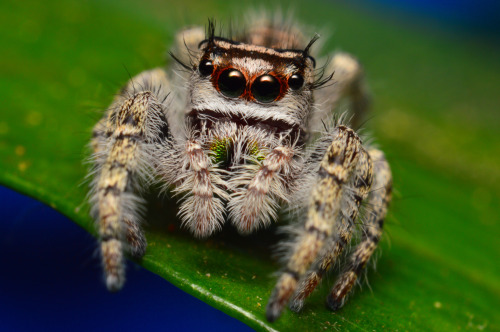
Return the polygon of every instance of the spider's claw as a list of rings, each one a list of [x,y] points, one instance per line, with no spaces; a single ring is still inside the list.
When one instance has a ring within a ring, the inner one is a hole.
[[[106,286],[109,292],[116,292],[122,289],[124,284],[124,278],[120,278],[119,276],[113,275],[110,275],[106,276]]]
[[[344,297],[340,299],[333,296],[333,294],[329,294],[327,298],[326,303],[329,309],[333,311],[337,311],[342,308],[345,302],[345,297]]]
[[[292,311],[297,313],[301,311],[303,307],[304,303],[304,299],[299,299],[293,298],[295,299],[292,299],[289,305],[289,309]]]
[[[279,318],[284,308],[287,304],[289,300],[296,288],[297,284],[297,276],[286,271],[281,277],[275,287],[272,293],[266,308],[266,316],[268,321],[272,322]]]
[[[122,249],[121,243],[115,239],[110,239],[102,242],[101,247],[103,264],[105,275],[105,280],[107,289],[112,292],[116,292],[122,288],[125,282],[125,275],[123,258]]]
[[[278,301],[272,301],[271,299],[266,308],[266,317],[269,322],[273,322],[277,320],[281,315],[283,307]]]
[[[138,259],[142,258],[145,254],[147,247],[147,242],[145,237],[143,233],[138,233],[136,237],[127,237],[127,240],[128,244],[126,245],[127,253],[134,258]]]

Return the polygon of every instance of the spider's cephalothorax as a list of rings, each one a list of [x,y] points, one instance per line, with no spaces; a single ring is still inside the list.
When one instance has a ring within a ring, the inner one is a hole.
[[[287,204],[301,216],[294,225],[284,268],[267,306],[267,319],[275,320],[289,301],[291,309],[298,310],[329,268],[350,243],[356,224],[362,224],[360,241],[353,250],[328,298],[328,306],[334,310],[339,309],[377,245],[391,194],[391,173],[382,151],[364,146],[356,132],[340,121],[331,121],[341,99],[348,99],[354,122],[358,122],[366,106],[367,96],[359,64],[352,56],[338,52],[323,69],[316,69],[310,50],[315,40],[307,41],[294,26],[281,20],[253,19],[244,31],[229,39],[215,36],[213,23],[209,24],[207,36],[198,28],[186,29],[179,34],[172,54],[176,62],[171,70],[155,69],[141,73],[127,84],[94,129],[94,160],[92,201],[101,239],[101,250],[107,286],[111,290],[121,289],[124,281],[123,253],[141,257],[146,250],[146,242],[139,225],[138,211],[142,205],[137,196],[149,180],[160,180],[165,187],[180,195],[179,212],[183,224],[197,237],[208,237],[228,221],[242,233],[249,233],[276,220],[278,208]]]

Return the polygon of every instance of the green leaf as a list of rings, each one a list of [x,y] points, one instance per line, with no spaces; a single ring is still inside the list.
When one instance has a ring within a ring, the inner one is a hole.
[[[368,270],[369,285],[357,290],[341,311],[332,314],[323,304],[329,286],[325,284],[312,297],[299,315],[288,311],[273,325],[265,320],[264,311],[279,265],[269,257],[270,247],[277,239],[270,231],[263,231],[250,237],[240,237],[230,230],[207,241],[198,241],[179,229],[172,202],[153,202],[149,214],[148,251],[141,264],[187,292],[257,329],[316,331],[320,329],[355,330],[431,330],[500,329],[498,310],[500,306],[499,221],[500,157],[498,97],[500,65],[497,46],[480,39],[469,39],[452,31],[442,32],[435,27],[387,22],[385,17],[336,4],[310,2],[296,10],[302,21],[335,31],[325,49],[341,49],[357,55],[365,67],[375,100],[374,118],[367,124],[392,164],[396,194],[389,215],[377,268]],[[0,42],[4,45],[0,67],[1,116],[0,121],[0,183],[43,201],[66,215],[91,233],[96,234],[85,200],[87,186],[84,182],[86,167],[83,163],[91,129],[118,89],[131,75],[162,64],[166,47],[172,40],[174,31],[187,23],[205,24],[207,16],[225,20],[242,9],[229,7],[224,1],[192,3],[181,1],[139,3],[110,1],[1,2]],[[165,204],[163,215],[158,214],[160,204]],[[179,17],[191,17],[187,22]]]

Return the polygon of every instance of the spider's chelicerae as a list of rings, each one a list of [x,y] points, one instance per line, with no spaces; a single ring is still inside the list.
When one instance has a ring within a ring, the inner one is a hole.
[[[214,24],[210,22],[206,32],[200,28],[185,29],[178,34],[171,54],[176,61],[170,70],[160,68],[143,72],[131,80],[122,90],[94,129],[92,143],[94,160],[92,201],[100,235],[101,251],[107,286],[110,290],[119,290],[124,284],[124,253],[139,257],[145,254],[146,241],[140,226],[138,213],[143,203],[139,198],[140,188],[149,185],[148,180],[160,180],[163,186],[180,195],[179,214],[183,224],[197,237],[208,237],[229,222],[243,235],[276,221],[278,208],[288,204],[296,221],[287,244],[286,264],[269,299],[266,315],[271,322],[277,319],[286,305],[297,312],[345,248],[350,248],[352,234],[359,230],[359,241],[349,254],[339,276],[327,298],[327,304],[333,310],[341,309],[349,292],[377,246],[391,195],[391,172],[382,152],[363,144],[358,134],[336,115],[341,100],[347,100],[354,124],[358,123],[366,106],[367,96],[360,66],[356,59],[345,53],[335,53],[322,69],[316,69],[311,50],[316,38],[307,41],[297,25],[278,19],[253,18],[240,33],[233,32],[230,38],[216,37]]]

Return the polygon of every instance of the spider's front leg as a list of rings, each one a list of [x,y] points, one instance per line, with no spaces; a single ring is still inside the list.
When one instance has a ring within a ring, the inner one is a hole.
[[[328,306],[334,311],[340,309],[343,305],[347,296],[359,275],[365,266],[375,250],[382,234],[382,229],[388,206],[391,200],[392,184],[392,177],[389,165],[381,151],[376,149],[371,149],[369,153],[373,161],[374,167],[374,182],[368,198],[368,211],[363,224],[363,233],[361,241],[355,249],[348,259],[348,263],[339,277],[327,299]]]
[[[343,251],[349,244],[351,240],[353,227],[358,217],[360,205],[365,200],[372,185],[373,175],[374,171],[371,154],[364,149],[361,149],[358,161],[351,177],[346,187],[341,205],[340,220],[335,223],[335,228],[332,236],[326,244],[322,253],[311,269],[300,283],[290,303],[290,308],[294,311],[300,311],[306,298],[311,294],[328,270],[337,260]]]
[[[98,228],[101,244],[101,255],[108,289],[114,291],[122,287],[125,279],[124,270],[124,251],[139,257],[145,253],[146,242],[139,225],[138,212],[140,200],[135,193],[140,190],[141,182],[154,167],[154,156],[160,147],[164,149],[170,145],[170,131],[165,115],[165,108],[161,82],[166,79],[163,71],[158,69],[146,72],[133,79],[117,98],[104,117],[94,128],[93,148],[95,165],[92,202],[94,206],[93,211],[98,224]]]
[[[297,237],[286,267],[272,293],[267,306],[266,314],[269,321],[273,321],[277,319],[290,298],[296,290],[300,279],[315,260],[322,248],[332,235],[340,219],[341,205],[347,184],[354,170],[363,151],[360,140],[353,130],[339,125],[335,130],[333,140],[320,164],[317,182],[312,189],[310,197],[308,214],[302,234]]]
[[[364,77],[363,69],[357,59],[348,53],[340,52],[335,54],[325,69],[325,73],[334,73],[332,80],[333,84],[328,84],[316,92],[315,96],[317,103],[322,111],[316,113],[313,117],[312,122],[319,125],[321,124],[321,117],[330,118],[332,110],[335,111],[342,100],[346,99],[350,102],[348,108],[352,117],[350,121],[352,127],[357,129],[360,125],[370,105],[370,95]]]

